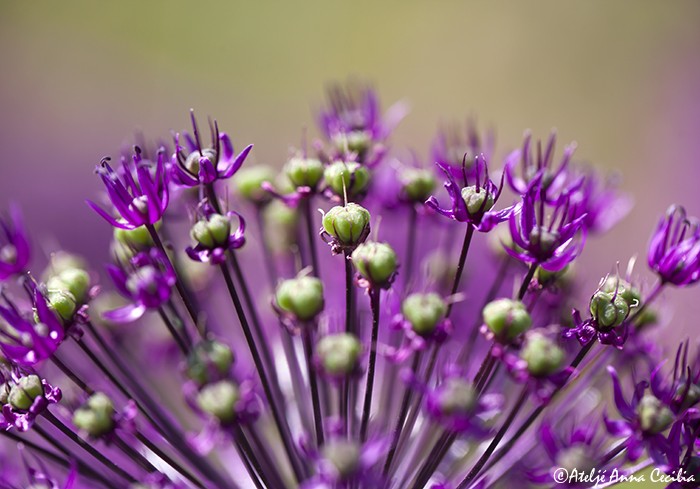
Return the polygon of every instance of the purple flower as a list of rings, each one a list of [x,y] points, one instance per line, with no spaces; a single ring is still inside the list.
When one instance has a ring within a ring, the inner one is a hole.
[[[551,204],[556,203],[562,193],[569,193],[583,182],[580,177],[571,181],[571,175],[569,171],[569,164],[576,147],[575,142],[565,148],[564,153],[558,167],[552,168],[556,138],[556,134],[552,132],[543,153],[541,143],[538,141],[536,157],[532,153],[531,143],[532,135],[527,131],[521,149],[513,151],[506,159],[505,168],[506,179],[508,184],[515,193],[522,195],[529,193],[533,186],[540,187],[541,198]],[[520,162],[520,175],[516,174],[516,166]]]
[[[23,273],[30,259],[30,248],[26,232],[23,223],[22,217],[18,207],[12,206],[10,209],[10,218],[7,220],[0,219],[0,226],[3,232],[0,235],[0,281],[4,281],[13,276]]]
[[[544,421],[539,430],[539,441],[549,461],[544,461],[538,456],[538,465],[526,472],[528,479],[538,484],[551,484],[555,482],[560,483],[554,474],[557,469],[566,469],[568,475],[576,471],[580,474],[603,468],[600,464],[600,457],[604,452],[605,438],[597,435],[598,427],[596,423],[573,425],[560,433],[556,432],[553,424],[549,421]],[[566,487],[575,487],[580,484],[576,481],[565,480],[560,482]]]
[[[16,371],[6,380],[2,389],[9,389],[8,400],[2,407],[0,418],[0,429],[5,430],[13,427],[21,432],[28,431],[32,426],[37,417],[52,404],[58,403],[62,397],[61,390],[35,375],[23,375]]]
[[[582,174],[582,186],[571,194],[571,204],[581,215],[585,214],[584,226],[592,233],[603,233],[609,230],[629,213],[633,204],[632,199],[628,196],[618,192],[618,179],[614,177],[604,180],[594,169],[590,168]]]
[[[522,262],[539,266],[548,271],[559,271],[575,259],[584,247],[586,232],[584,224],[586,216],[577,211],[575,205],[571,205],[569,193],[563,193],[553,204],[542,197],[542,173],[530,185],[527,191],[522,197],[522,205],[510,214],[509,225],[514,247],[504,247],[507,253]],[[545,217],[549,215],[548,224]]]
[[[165,149],[159,150],[155,164],[142,158],[142,153],[139,147],[134,147],[133,167],[128,157],[121,157],[122,168],[119,173],[112,169],[108,162],[110,158],[104,158],[96,170],[105,185],[109,198],[114,208],[120,217],[116,218],[93,202],[88,200],[87,204],[113,226],[125,229],[134,229],[143,225],[152,225],[161,219],[168,205],[169,199],[168,186],[169,174],[165,166]]]
[[[697,282],[700,278],[700,226],[698,220],[694,218],[687,218],[684,207],[673,205],[667,211],[665,217],[661,219],[656,231],[652,237],[648,254],[648,264],[659,276],[663,283],[668,283],[678,286],[685,286]]]
[[[107,320],[121,323],[134,321],[142,316],[147,309],[154,309],[158,308],[170,299],[171,290],[176,281],[176,276],[167,259],[160,250],[154,248],[147,252],[142,252],[136,255],[130,262],[132,269],[128,270],[114,265],[107,266],[107,270],[119,292],[125,297],[134,302],[118,309],[102,313]]]
[[[241,248],[245,243],[245,221],[241,215],[234,211],[230,211],[223,215],[216,212],[209,203],[205,203],[199,207],[203,218],[193,225],[191,234],[197,243],[194,247],[187,247],[186,252],[191,259],[204,263],[219,264],[225,262],[226,251]],[[238,220],[238,227],[232,232],[231,222],[234,217]]]
[[[675,359],[672,376],[669,380],[663,373],[663,368],[666,362],[662,361],[653,369],[650,379],[650,386],[654,395],[670,408],[674,414],[690,419],[700,418],[700,409],[696,406],[700,400],[700,356],[696,355],[690,363],[688,357],[689,342],[687,341],[678,347]]]
[[[463,133],[459,125],[453,124],[440,128],[431,147],[431,158],[444,170],[448,170],[454,179],[461,179],[466,172],[471,178],[475,173],[475,168],[472,164],[479,155],[484,155],[484,159],[488,160],[493,156],[495,139],[493,131],[489,131],[484,138],[480,137],[474,120],[468,119]],[[463,162],[467,163],[466,168]]]
[[[487,422],[501,412],[503,401],[503,396],[499,394],[491,394],[479,395],[475,387],[471,382],[467,380],[463,370],[455,365],[445,367],[443,379],[433,388],[424,387],[426,391],[425,400],[425,407],[429,417],[450,431],[479,438],[486,436],[489,431]]]
[[[436,198],[432,196],[426,201],[426,205],[442,215],[460,222],[465,222],[473,226],[477,231],[487,232],[501,222],[505,221],[514,211],[514,206],[508,207],[499,211],[492,211],[493,207],[499,198],[503,188],[503,176],[498,186],[489,178],[488,167],[485,157],[483,154],[476,156],[473,172],[475,184],[470,186],[466,163],[466,155],[463,160],[462,171],[462,177],[463,185],[458,185],[450,168],[438,162],[438,167],[444,172],[448,180],[444,185],[449,195],[452,205],[452,209],[444,209],[440,207]]]
[[[248,145],[239,154],[235,154],[234,147],[228,135],[218,130],[218,126],[215,121],[210,129],[212,139],[210,147],[203,147],[196,120],[192,111],[191,116],[193,131],[193,136],[185,132],[182,136],[184,140],[184,146],[180,144],[180,134],[175,135],[175,152],[172,157],[173,178],[177,184],[187,187],[193,187],[200,184],[205,185],[211,184],[217,180],[223,180],[232,177],[241,166],[252,149],[253,145]]]
[[[26,319],[12,303],[8,307],[0,306],[0,315],[10,328],[0,328],[0,347],[5,357],[10,361],[21,366],[33,366],[51,357],[65,337],[65,330],[57,314],[49,308],[47,300],[37,287],[33,292],[33,298],[36,311],[36,321]]]
[[[658,464],[663,464],[664,458],[663,454],[668,450],[669,444],[663,433],[669,429],[675,420],[675,416],[668,406],[651,393],[645,393],[649,385],[648,381],[642,381],[636,384],[632,398],[629,403],[625,400],[616,370],[612,366],[607,367],[612,379],[615,405],[623,420],[611,420],[604,414],[604,421],[608,432],[614,436],[626,437],[623,443],[627,451],[627,459],[631,461],[637,460],[646,448],[650,457]]]

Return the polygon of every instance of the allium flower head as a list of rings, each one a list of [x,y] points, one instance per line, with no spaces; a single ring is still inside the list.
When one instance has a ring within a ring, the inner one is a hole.
[[[193,187],[201,184],[206,185],[211,184],[217,180],[223,180],[232,177],[242,165],[254,145],[248,145],[239,154],[235,154],[234,147],[227,133],[219,132],[217,122],[212,123],[210,129],[212,139],[210,147],[203,146],[196,119],[193,112],[191,112],[193,131],[192,135],[185,133],[175,135],[175,152],[172,157],[173,177],[177,184],[187,187]],[[184,146],[180,141],[184,138]]]
[[[113,226],[125,229],[134,229],[143,225],[152,225],[161,219],[168,205],[169,199],[168,185],[170,177],[165,165],[165,149],[159,150],[155,164],[142,158],[142,153],[139,147],[135,147],[132,161],[126,156],[122,157],[121,162],[122,166],[119,172],[113,170],[109,163],[109,158],[104,158],[96,170],[103,182],[112,205],[119,217],[115,217],[91,201],[87,201],[88,205]]]
[[[665,217],[661,219],[649,245],[648,260],[649,266],[658,274],[662,281],[678,286],[684,286],[692,284],[700,280],[700,225],[696,218],[688,218],[684,208],[679,206],[671,206],[667,211]]]
[[[463,128],[456,124],[448,124],[440,127],[432,143],[430,155],[432,159],[443,171],[447,171],[457,180],[464,178],[465,173],[472,177],[476,170],[475,163],[478,156],[483,155],[484,160],[490,160],[494,154],[495,139],[493,131],[489,131],[483,137],[479,134],[475,120],[469,119]]]
[[[436,198],[432,195],[425,204],[440,214],[460,222],[466,222],[481,232],[488,232],[501,222],[505,221],[513,211],[515,207],[508,207],[499,211],[492,210],[500,196],[503,189],[503,176],[498,186],[489,178],[488,165],[483,154],[475,157],[472,172],[474,185],[469,185],[471,179],[468,174],[465,155],[463,161],[461,180],[461,184],[458,184],[450,167],[438,163],[438,167],[443,171],[448,180],[444,185],[450,197],[452,208],[448,209],[441,208]]]
[[[200,206],[201,218],[193,226],[190,233],[197,245],[186,248],[187,255],[193,260],[206,263],[219,264],[225,260],[226,251],[241,248],[245,243],[245,221],[241,215],[234,211],[230,211],[224,214],[217,213],[208,202]],[[238,223],[237,229],[233,230],[232,224],[234,216]]]
[[[3,230],[0,233],[0,281],[4,281],[13,276],[20,274],[25,271],[30,259],[30,248],[19,207],[13,206],[10,209],[10,215],[8,220],[0,219],[0,226]]]
[[[0,418],[0,428],[4,430],[14,428],[22,432],[30,429],[38,416],[52,404],[58,403],[62,398],[61,390],[35,374],[26,374],[16,371],[9,375],[2,375],[4,393],[0,393],[0,398],[2,406],[2,412]]]

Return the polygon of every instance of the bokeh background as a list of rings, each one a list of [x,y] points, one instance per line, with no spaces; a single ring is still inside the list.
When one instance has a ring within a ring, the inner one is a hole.
[[[599,259],[603,273],[618,259],[624,261],[638,253],[643,262],[648,238],[659,216],[672,201],[684,203],[691,214],[700,215],[700,3],[696,1],[457,1],[423,2],[413,1],[199,2],[121,0],[117,2],[0,1],[0,209],[14,201],[22,205],[39,249],[54,249],[58,243],[99,263],[107,258],[108,227],[84,205],[84,198],[96,196],[100,186],[92,171],[101,156],[115,153],[137,128],[149,136],[167,136],[169,130],[187,127],[189,107],[216,117],[237,144],[256,143],[252,160],[279,165],[284,161],[290,144],[298,144],[303,126],[313,126],[313,109],[321,105],[326,82],[356,76],[373,81],[386,105],[398,99],[408,100],[413,110],[395,134],[395,146],[408,146],[424,156],[438,123],[476,116],[483,126],[495,126],[501,156],[518,145],[525,128],[544,138],[556,126],[563,142],[578,141],[578,157],[608,169],[619,169],[624,175],[623,189],[636,199],[636,209],[609,236],[592,244],[587,253]],[[700,307],[697,288],[670,296],[669,301],[675,308],[672,340],[696,333]]]

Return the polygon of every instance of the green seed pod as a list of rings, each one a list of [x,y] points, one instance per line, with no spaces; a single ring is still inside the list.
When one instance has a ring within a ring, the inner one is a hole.
[[[528,372],[535,377],[544,377],[555,373],[561,369],[565,356],[564,351],[558,346],[554,340],[540,333],[534,332],[527,336],[527,340],[519,356],[527,363]]]
[[[401,171],[398,177],[402,185],[402,194],[407,201],[417,203],[423,203],[432,193],[436,184],[436,180],[432,171],[426,169],[408,168]]]
[[[324,168],[322,163],[318,159],[295,157],[289,160],[285,166],[284,171],[291,183],[296,187],[306,187],[315,188],[323,177],[324,173]]]
[[[361,452],[360,448],[356,442],[342,439],[335,439],[327,442],[321,449],[321,453],[324,459],[330,463],[337,472],[341,479],[346,479],[351,477],[355,472],[359,465]]]
[[[21,410],[28,410],[36,398],[44,394],[43,386],[40,378],[36,375],[29,375],[19,379],[18,383],[12,386],[8,398],[8,402],[13,408]]]
[[[531,318],[523,303],[519,301],[503,298],[491,302],[485,306],[482,312],[484,322],[500,343],[510,343],[521,334],[528,330],[531,325]]]
[[[541,226],[535,226],[530,233],[529,237],[529,241],[533,246],[537,246],[544,253],[554,251],[559,241],[559,233],[555,231],[550,231],[546,228]]]
[[[567,265],[564,268],[558,271],[548,271],[542,268],[543,267],[538,267],[535,273],[535,278],[540,285],[544,287],[555,284],[566,282],[565,277],[571,266]]]
[[[70,321],[73,317],[77,309],[77,303],[75,297],[70,292],[62,290],[48,290],[48,304],[51,309],[56,312],[62,321],[65,322]]]
[[[673,412],[652,394],[646,394],[640,401],[636,410],[640,423],[640,427],[645,433],[654,434],[658,434],[663,432],[670,427],[674,420]]]
[[[397,258],[396,254],[390,245],[386,243],[380,243],[368,241],[359,245],[353,252],[351,257],[354,264],[361,276],[375,286],[382,287],[388,287],[397,270]]]
[[[369,234],[370,230],[370,213],[363,207],[354,203],[349,203],[344,206],[336,206],[329,210],[323,217],[322,224],[325,231],[331,236],[336,239],[341,248],[353,248],[363,242]]]
[[[217,154],[215,150],[211,148],[205,148],[201,150],[203,151],[196,150],[189,154],[186,159],[184,165],[189,172],[194,175],[198,175],[200,168],[200,158],[207,158],[214,166],[217,162]]]
[[[362,352],[362,345],[355,335],[348,333],[339,333],[326,336],[319,340],[316,346],[316,354],[325,373],[332,376],[343,376],[348,375],[354,372],[358,369],[360,357]]]
[[[77,428],[86,432],[91,436],[96,438],[106,434],[112,431],[114,427],[114,406],[112,401],[105,393],[97,392],[88,399],[85,405],[75,411],[73,417],[73,423]]]
[[[186,370],[187,377],[201,385],[213,381],[212,374],[217,374],[224,375],[229,371],[235,360],[235,357],[232,351],[227,345],[215,340],[209,340],[198,343],[190,354]]]
[[[191,229],[190,234],[193,240],[206,248],[213,249],[219,247],[223,247],[227,246],[231,230],[231,224],[228,217],[220,214],[213,214],[205,218],[200,220],[195,223]]]
[[[345,192],[349,198],[362,194],[367,188],[370,180],[370,173],[367,168],[355,162],[343,162],[339,161],[333,163],[326,168],[324,174],[324,179],[326,184],[336,196],[344,197]]]
[[[447,311],[447,305],[443,299],[436,293],[414,293],[406,298],[403,302],[401,307],[403,316],[408,320],[415,332],[422,336],[428,336],[433,332],[441,320],[444,318]]]
[[[467,210],[470,215],[477,215],[489,211],[495,204],[494,196],[483,187],[470,186],[462,188],[461,193],[462,199],[464,200]]]
[[[138,250],[142,250],[154,246],[152,238],[146,226],[140,226],[131,230],[119,228],[114,228],[114,240],[128,247]],[[155,225],[157,230],[160,226],[160,220]]]
[[[601,291],[597,291],[591,299],[589,308],[592,316],[595,320],[599,328],[604,329],[611,329],[622,324],[628,316],[630,308],[628,303],[621,294],[617,295]]]
[[[270,194],[261,187],[262,183],[266,181],[273,181],[275,174],[268,166],[258,165],[240,169],[233,177],[233,181],[240,195],[245,199],[255,204],[262,204],[270,200]]]
[[[371,146],[372,140],[371,135],[366,131],[357,130],[347,133],[339,133],[333,137],[333,141],[337,149],[341,151],[348,151],[356,154],[360,156],[363,156]]]
[[[616,277],[608,277],[601,286],[599,290],[613,295],[615,292],[623,298],[630,308],[641,306],[641,292],[627,281]]]
[[[78,268],[66,268],[59,273],[49,278],[46,284],[48,290],[62,291],[70,293],[78,304],[83,304],[88,300],[91,283],[90,276],[86,270]]]
[[[49,265],[48,265],[43,274],[43,281],[46,281],[52,277],[58,275],[63,271],[67,269],[86,269],[88,265],[82,257],[63,251],[59,251],[51,254]]]
[[[322,311],[324,307],[323,284],[318,278],[305,276],[295,278],[283,281],[278,285],[275,297],[276,304],[279,308],[293,316],[300,321],[308,321],[313,319]]]
[[[457,414],[468,414],[472,412],[476,406],[478,401],[478,394],[471,382],[458,378],[449,378],[440,386],[439,399],[440,411],[444,414],[448,415]]]
[[[218,382],[204,386],[197,395],[197,404],[201,410],[219,420],[221,423],[226,424],[233,422],[236,417],[236,405],[240,399],[240,394],[238,386],[232,382],[227,380],[223,380]]]
[[[273,200],[263,211],[263,216],[268,246],[274,251],[279,253],[288,251],[296,245],[296,232],[299,219],[299,213],[297,209],[289,207],[280,200]]]

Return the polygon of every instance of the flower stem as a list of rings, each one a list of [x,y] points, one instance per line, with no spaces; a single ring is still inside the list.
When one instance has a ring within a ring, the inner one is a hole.
[[[511,425],[526,400],[528,396],[529,390],[526,385],[522,390],[520,395],[510,411],[505,421],[485,451],[467,475],[457,487],[457,489],[465,489],[472,480],[476,477],[495,450],[503,437]]]
[[[407,235],[406,256],[404,266],[404,285],[407,290],[412,278],[413,270],[413,266],[415,251],[416,231],[417,217],[418,213],[413,205],[411,205],[409,210]]]
[[[468,224],[461,250],[458,265],[450,295],[454,297],[459,287],[469,249],[474,232],[474,227],[470,224]],[[446,314],[446,318],[450,316],[454,302],[450,301]]]
[[[298,466],[293,443],[291,440],[291,434],[273,394],[272,389],[265,370],[260,353],[247,320],[244,310],[226,263],[221,263],[220,268],[240,322],[249,349],[270,407],[287,454],[295,474],[298,480],[302,479],[301,470]]]
[[[317,445],[320,447],[324,444],[324,438],[323,421],[321,411],[320,400],[316,374],[312,363],[313,355],[313,341],[312,332],[307,326],[302,333],[303,346],[306,358],[307,370],[312,400]]]
[[[367,377],[363,410],[360,431],[360,437],[362,443],[366,440],[368,426],[371,409],[376,363],[378,335],[379,327],[380,301],[380,289],[374,287],[369,291],[372,316],[372,328]]]
[[[311,210],[312,200],[312,196],[302,198],[302,204],[304,216],[306,224],[307,238],[311,263],[312,267],[312,272],[314,276],[319,277],[320,275],[320,271],[317,252],[316,241],[315,241],[317,237],[314,229],[313,220],[313,215]]]
[[[184,357],[187,357],[190,351],[190,345],[187,344],[175,327],[166,313],[161,306],[158,310],[159,315]]]
[[[527,292],[529,286],[531,281],[535,274],[538,267],[538,263],[532,263],[527,273],[524,278],[518,293],[517,299],[521,301],[524,297]]]
[[[457,436],[457,432],[445,431],[436,442],[430,451],[430,455],[422,466],[411,489],[420,489],[424,487],[430,477],[438,467],[440,463],[448,452]]]

